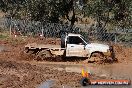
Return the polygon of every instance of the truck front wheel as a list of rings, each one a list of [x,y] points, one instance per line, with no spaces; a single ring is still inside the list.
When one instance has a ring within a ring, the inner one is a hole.
[[[100,52],[93,52],[90,57],[88,62],[101,62],[106,59],[104,56],[104,54]]]

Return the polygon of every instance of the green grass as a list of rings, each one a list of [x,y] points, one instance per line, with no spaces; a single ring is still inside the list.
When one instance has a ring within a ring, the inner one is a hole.
[[[21,36],[15,37],[17,38],[13,37],[13,34],[11,37],[9,31],[2,31],[4,32],[0,32],[0,40],[3,40],[7,42],[12,45],[17,45],[25,43],[25,41]]]
[[[0,39],[5,39],[9,37],[6,35],[0,34]]]

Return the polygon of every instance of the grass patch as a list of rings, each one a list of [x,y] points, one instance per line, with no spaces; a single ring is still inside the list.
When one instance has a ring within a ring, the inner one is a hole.
[[[0,34],[0,39],[5,39],[9,37],[6,35]]]
[[[14,38],[12,34],[12,36],[9,36],[9,32],[5,32],[7,31],[3,32],[0,32],[0,40],[1,40],[7,44],[13,45],[14,46],[18,45],[23,44],[25,43],[25,39],[24,39],[20,36],[19,36],[15,38],[15,36]]]

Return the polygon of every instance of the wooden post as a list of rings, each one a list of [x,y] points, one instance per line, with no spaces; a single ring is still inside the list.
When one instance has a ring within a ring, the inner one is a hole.
[[[10,25],[10,36],[11,38],[12,28],[12,18],[11,16]]]

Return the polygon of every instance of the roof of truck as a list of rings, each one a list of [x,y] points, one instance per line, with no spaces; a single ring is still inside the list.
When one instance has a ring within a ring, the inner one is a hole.
[[[79,34],[69,33],[68,36],[82,36]]]

